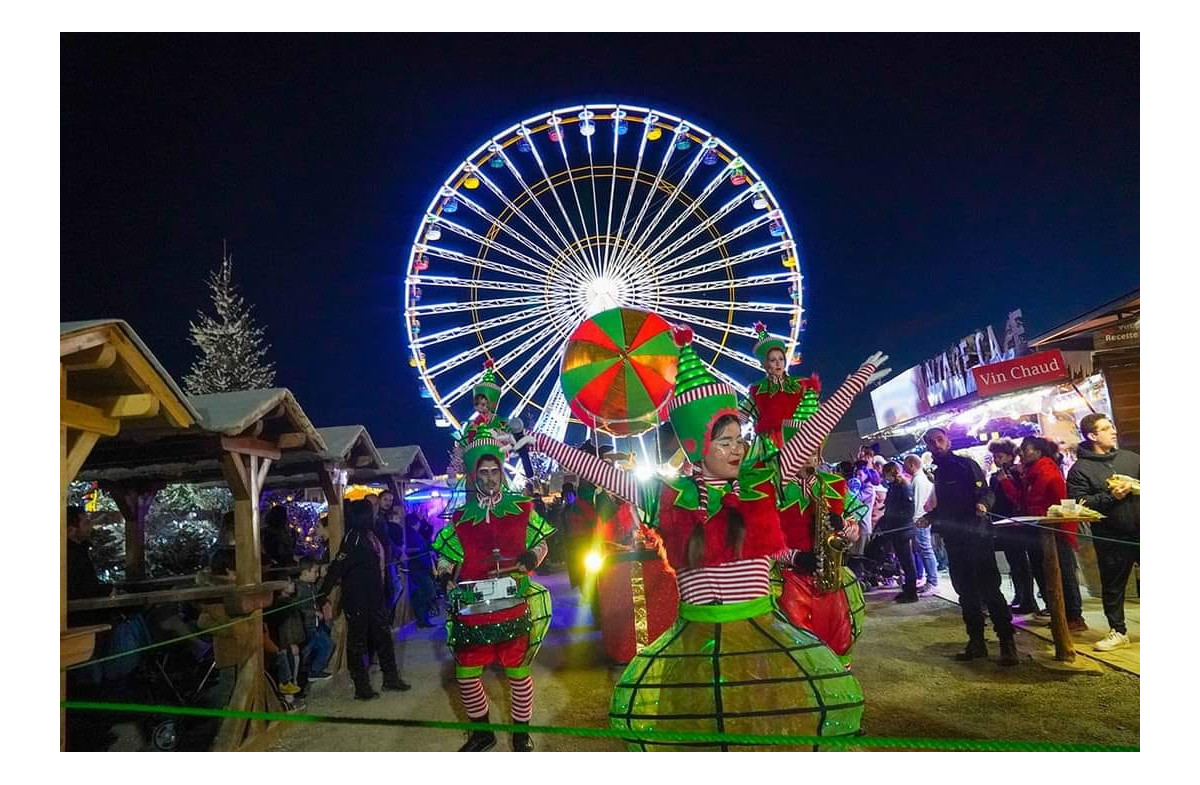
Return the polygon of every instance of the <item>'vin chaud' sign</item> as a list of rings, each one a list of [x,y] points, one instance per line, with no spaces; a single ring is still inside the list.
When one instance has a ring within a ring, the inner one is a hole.
[[[1060,350],[1052,350],[1024,356],[1014,359],[971,369],[980,396],[990,396],[1067,379],[1071,376]]]

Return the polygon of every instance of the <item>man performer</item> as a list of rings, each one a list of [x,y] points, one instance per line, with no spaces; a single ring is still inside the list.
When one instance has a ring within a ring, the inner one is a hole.
[[[529,581],[528,574],[546,557],[546,539],[554,530],[535,512],[532,499],[508,491],[503,473],[504,447],[486,426],[479,427],[463,454],[467,480],[466,502],[439,533],[432,546],[438,557],[436,571],[440,580],[448,582],[456,570],[458,582],[471,582],[449,593],[457,604],[450,613],[447,641],[453,653],[460,697],[470,723],[489,722],[489,705],[482,681],[483,668],[496,662],[504,667],[511,689],[511,716],[514,723],[528,725],[533,714],[533,684],[530,665],[550,620],[549,596],[545,589]],[[487,579],[499,579],[494,586],[516,578],[514,593],[495,601],[475,599]],[[495,734],[490,731],[473,731],[459,751],[486,751],[496,744]],[[533,744],[528,733],[513,733],[513,751],[533,751]]]

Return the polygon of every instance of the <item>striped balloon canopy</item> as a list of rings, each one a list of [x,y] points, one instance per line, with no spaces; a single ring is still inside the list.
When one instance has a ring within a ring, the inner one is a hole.
[[[568,339],[562,363],[561,382],[563,393],[573,413],[588,427],[616,436],[634,435],[652,429],[658,425],[673,391],[678,363],[678,349],[672,338],[670,324],[657,314],[630,308],[615,308],[598,313],[580,324]]]

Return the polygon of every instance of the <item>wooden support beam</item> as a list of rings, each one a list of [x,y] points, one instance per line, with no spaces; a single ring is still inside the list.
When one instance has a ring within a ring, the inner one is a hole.
[[[128,579],[138,579],[145,576],[145,558],[146,524],[149,510],[160,490],[167,484],[161,481],[117,482],[101,481],[100,485],[103,491],[113,498],[125,521],[125,550],[126,574]]]
[[[294,449],[299,448],[305,445],[308,439],[307,435],[303,433],[293,432],[280,434],[276,442],[276,447],[280,450]]]
[[[120,425],[119,421],[108,416],[98,408],[64,398],[60,402],[60,422],[68,427],[80,430],[92,432],[105,436],[115,436],[119,431]]]
[[[318,474],[328,506],[328,542],[330,561],[334,559],[340,549],[345,530],[343,502],[346,485],[344,481],[345,474],[341,469],[327,464]],[[334,653],[331,662],[331,672],[340,674],[346,667],[346,654],[347,632],[345,617],[339,613],[331,625],[331,636],[335,645]],[[335,610],[340,609],[340,587],[334,589],[330,600]]]
[[[160,401],[163,415],[174,426],[184,428],[191,426],[196,421],[187,409],[184,402],[168,384],[159,372],[133,343],[124,334],[118,327],[112,325],[109,329],[108,340],[116,349],[121,359],[130,370],[133,380],[143,392],[149,393]]]
[[[246,429],[238,434],[235,438],[242,439],[256,439],[260,437],[264,428],[263,420],[259,419]]]
[[[361,467],[366,466],[370,464],[372,459],[369,455],[361,455],[354,459],[354,465],[357,467]]]
[[[160,409],[160,401],[152,395],[147,393],[138,393],[115,396],[99,399],[95,402],[97,407],[110,417],[132,419],[152,417],[156,416]]]
[[[65,478],[64,485],[69,484],[76,476],[100,437],[99,433],[69,429],[64,424],[61,429],[65,436],[65,453],[61,470]]]
[[[93,329],[65,338],[60,338],[60,358],[69,356],[105,344],[109,342],[109,328]]]
[[[112,366],[116,359],[117,353],[116,348],[109,344],[104,344],[91,347],[60,358],[61,365],[68,371],[74,372],[106,369]]]
[[[280,451],[274,443],[253,438],[239,437],[221,437],[221,447],[228,452],[277,460],[281,457]]]

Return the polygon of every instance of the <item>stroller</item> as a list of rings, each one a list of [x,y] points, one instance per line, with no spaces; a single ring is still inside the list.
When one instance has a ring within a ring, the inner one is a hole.
[[[852,557],[850,566],[859,579],[864,592],[901,585],[903,581],[903,572],[887,532],[877,532],[873,531],[862,555]]]
[[[133,691],[143,700],[155,705],[203,706],[216,704],[212,693],[220,682],[211,639],[207,636],[196,636],[143,653],[133,676]],[[202,738],[191,740],[192,736],[206,737],[208,730],[215,734],[216,724],[215,720],[162,714],[149,716],[143,720],[141,730],[146,741],[159,751],[174,751],[185,746],[195,749],[206,749],[208,745]],[[145,615],[145,625],[151,642],[174,640],[198,631],[188,605],[168,604],[150,608]],[[182,745],[186,736],[190,743]]]

